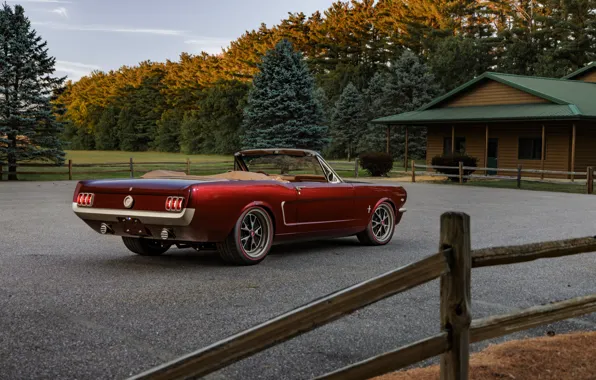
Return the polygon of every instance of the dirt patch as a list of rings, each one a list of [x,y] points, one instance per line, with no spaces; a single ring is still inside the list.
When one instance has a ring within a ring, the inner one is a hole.
[[[491,345],[481,352],[470,355],[470,380],[536,379],[545,380],[596,380],[596,332],[586,332],[505,342],[497,345]],[[396,372],[375,378],[375,380],[439,380],[439,367],[435,365],[429,367]]]

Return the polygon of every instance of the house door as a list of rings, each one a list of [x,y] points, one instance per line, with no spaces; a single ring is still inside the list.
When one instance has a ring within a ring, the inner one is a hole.
[[[498,138],[489,138],[488,142],[487,159],[486,168],[498,168]],[[489,175],[494,175],[498,174],[496,170],[488,170],[487,173]]]

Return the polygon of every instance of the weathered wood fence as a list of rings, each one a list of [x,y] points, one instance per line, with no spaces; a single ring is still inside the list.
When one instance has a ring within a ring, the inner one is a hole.
[[[534,307],[513,313],[472,320],[470,283],[472,268],[519,263],[538,259],[558,257],[596,251],[596,237],[589,237],[505,247],[471,250],[470,219],[466,213],[448,212],[441,215],[439,251],[421,260],[325,296],[310,303],[199,350],[188,354],[134,376],[130,380],[148,379],[153,380],[190,379],[205,376],[243,359],[336,320],[366,306],[436,279],[440,277],[440,330],[437,334],[397,349],[320,376],[318,379],[336,379],[340,380],[365,379],[395,371],[440,354],[441,380],[468,380],[469,344],[505,335],[596,311],[596,294]]]
[[[522,188],[522,181],[526,181],[550,183],[558,183],[584,185],[586,193],[593,194],[594,185],[594,167],[587,167],[586,172],[574,172],[532,169],[524,169],[521,164],[516,168],[494,168],[472,167],[464,166],[463,162],[459,162],[459,166],[438,166],[417,164],[413,161],[411,162],[412,172],[412,182],[416,182],[416,176],[422,175],[452,178],[457,179],[460,184],[464,183],[467,179],[484,179],[507,180],[516,181],[517,188]],[[487,174],[490,172],[515,173],[515,175],[509,176]],[[482,175],[476,174],[467,174],[476,171],[486,172]],[[449,171],[457,174],[442,173],[437,170]],[[524,176],[524,174],[530,174],[533,176]],[[583,180],[578,180],[578,177],[583,177]],[[421,172],[415,169],[423,169]],[[544,178],[547,176],[552,178]],[[558,179],[552,177],[559,177]]]
[[[0,162],[0,181],[7,178],[10,173],[8,170],[8,166],[17,167],[17,171],[12,174],[19,175],[51,175],[53,176],[60,175],[72,181],[78,175],[120,174],[127,173],[134,179],[135,172],[145,172],[149,170],[155,170],[156,165],[161,169],[166,169],[169,167],[175,167],[179,170],[182,168],[186,174],[201,174],[229,170],[233,169],[234,161],[230,160],[219,160],[199,161],[191,162],[190,158],[185,161],[157,161],[153,162],[147,161],[135,161],[131,157],[128,162],[97,163],[74,163],[73,160],[69,160],[63,165],[59,165],[44,163],[23,163],[8,165],[10,164]],[[329,162],[334,170],[358,177],[359,173],[359,159],[352,162],[342,161],[333,161]],[[19,168],[44,168],[37,171],[19,170]],[[74,170],[77,168],[87,168],[90,170]]]

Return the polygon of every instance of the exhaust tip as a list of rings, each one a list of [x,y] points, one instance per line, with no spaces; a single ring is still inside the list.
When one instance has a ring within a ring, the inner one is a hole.
[[[162,240],[166,240],[172,238],[174,238],[174,234],[172,230],[171,229],[163,228],[160,235]]]
[[[113,229],[109,225],[105,223],[101,223],[100,229],[100,233],[105,235],[106,234],[110,233],[111,234],[113,233]]]

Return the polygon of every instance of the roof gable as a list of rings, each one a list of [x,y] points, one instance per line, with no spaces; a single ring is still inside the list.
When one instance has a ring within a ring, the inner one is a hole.
[[[418,109],[418,111],[421,111],[429,109],[436,108],[436,106],[461,95],[484,81],[491,80],[498,82],[537,97],[559,105],[568,104],[568,102],[545,93],[533,89],[527,86],[520,85],[517,81],[511,80],[510,75],[490,72],[485,72],[485,73],[458,87],[442,96],[437,98]],[[517,78],[521,76],[513,76]],[[529,79],[533,77],[525,77]]]
[[[561,79],[572,80],[581,80],[580,78],[587,76],[596,71],[596,62],[592,62],[587,65],[561,78]]]
[[[501,105],[546,103],[552,104],[552,102],[543,98],[491,79],[487,79],[459,93],[448,99],[434,106],[433,108],[455,107],[474,106]]]

